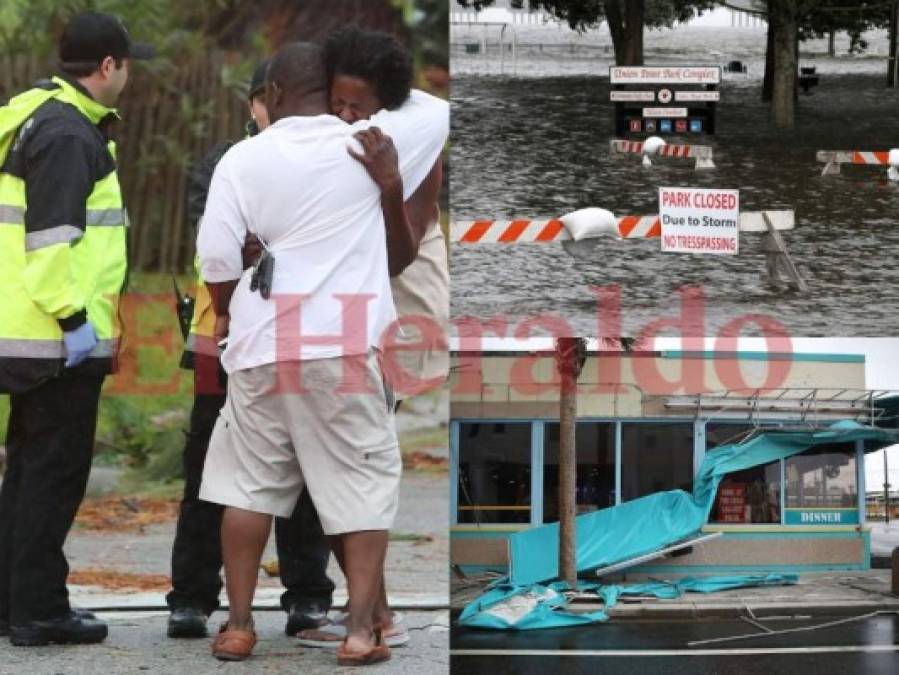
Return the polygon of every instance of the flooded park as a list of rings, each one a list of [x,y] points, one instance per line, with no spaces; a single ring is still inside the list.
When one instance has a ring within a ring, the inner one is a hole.
[[[608,141],[615,137],[608,68],[614,62],[606,29],[581,35],[555,25],[518,28],[516,62],[507,54],[500,75],[498,32],[488,33],[487,54],[467,47],[487,31],[453,25],[451,183],[452,221],[555,218],[583,207],[602,207],[618,216],[658,214],[658,187],[665,186],[739,189],[741,211],[793,209],[796,228],[783,233],[788,250],[809,288],[805,294],[768,285],[760,234],[742,232],[738,256],[661,253],[659,239],[620,239],[610,236],[596,249],[595,259],[581,260],[567,255],[560,244],[454,245],[452,253],[452,311],[458,332],[467,317],[505,317],[513,324],[547,312],[563,318],[576,334],[608,334],[597,322],[596,286],[620,285],[622,334],[636,335],[652,321],[679,312],[679,288],[700,285],[706,301],[704,333],[711,336],[736,317],[761,314],[779,321],[793,335],[893,336],[899,328],[899,182],[888,181],[885,166],[846,166],[840,175],[823,176],[815,153],[820,150],[888,150],[899,146],[899,90],[885,87],[884,33],[871,36],[867,57],[827,56],[826,40],[801,44],[800,66],[815,66],[821,82],[808,94],[799,95],[795,130],[777,132],[769,122],[769,105],[760,101],[765,45],[765,28],[704,28],[688,26],[645,33],[646,64],[718,65],[737,59],[748,65],[747,73],[724,74],[715,135],[693,134],[666,139],[713,146],[715,169],[694,172],[692,161],[659,159],[645,168],[637,155],[611,155]]]

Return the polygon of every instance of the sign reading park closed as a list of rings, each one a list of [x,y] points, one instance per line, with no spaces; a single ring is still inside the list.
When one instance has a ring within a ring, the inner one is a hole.
[[[726,189],[676,188],[661,187],[659,191],[659,214],[661,222],[662,251],[686,253],[737,254],[739,239],[739,191]]]

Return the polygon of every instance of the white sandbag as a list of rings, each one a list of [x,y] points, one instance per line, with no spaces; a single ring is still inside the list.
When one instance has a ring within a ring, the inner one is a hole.
[[[661,149],[667,145],[666,141],[657,136],[651,136],[644,141],[643,148],[643,155],[656,155]]]
[[[607,210],[595,207],[589,207],[572,212],[563,216],[559,219],[563,224],[572,239],[576,241],[611,234],[620,236],[616,216]]]

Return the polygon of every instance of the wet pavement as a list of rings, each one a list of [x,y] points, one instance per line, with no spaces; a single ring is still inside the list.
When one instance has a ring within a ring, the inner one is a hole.
[[[650,321],[679,312],[679,289],[686,285],[701,285],[706,306],[702,334],[713,335],[728,321],[751,314],[772,317],[794,335],[895,335],[899,327],[899,272],[894,259],[899,246],[899,183],[888,183],[883,167],[846,167],[842,176],[823,177],[814,152],[824,149],[886,149],[899,146],[899,90],[886,90],[880,61],[829,60],[813,96],[800,96],[797,128],[789,133],[773,131],[768,124],[768,107],[760,101],[760,80],[751,61],[749,75],[729,78],[722,84],[717,136],[693,135],[678,140],[713,145],[717,169],[695,173],[690,162],[664,159],[645,169],[636,156],[611,156],[607,141],[614,136],[608,77],[583,74],[522,79],[454,73],[452,96],[451,190],[453,220],[555,217],[586,206],[605,207],[617,215],[656,214],[658,186],[739,187],[742,211],[794,208],[797,229],[784,233],[789,251],[811,287],[807,295],[778,291],[766,285],[759,235],[743,233],[738,256],[661,254],[659,240],[607,240],[595,261],[580,261],[566,255],[559,244],[454,246],[452,257],[452,310],[459,331],[465,317],[506,317],[512,326],[546,312],[562,317],[576,334],[600,335],[594,287],[620,285],[622,334],[637,335]],[[660,38],[649,32],[646,44],[658,46]],[[762,334],[757,325],[749,325],[743,334]],[[603,66],[594,66],[593,73],[607,72]]]
[[[0,646],[0,675],[131,675],[138,674],[167,675],[187,673],[194,675],[261,673],[302,673],[317,674],[358,672],[359,668],[337,668],[334,651],[304,648],[283,633],[284,615],[280,611],[256,612],[255,618],[259,641],[250,660],[240,663],[224,663],[212,658],[210,651],[211,639],[177,640],[166,638],[165,631],[167,614],[156,612],[111,612],[99,615],[110,625],[110,636],[100,645],[78,646],[52,646],[37,648],[14,648],[3,642]],[[392,650],[392,660],[364,670],[367,672],[402,675],[442,675],[447,672],[448,620],[446,611],[418,612],[404,613],[404,621],[409,628],[411,641],[408,646]],[[209,625],[211,632],[226,616],[219,611],[211,617]]]
[[[899,671],[899,617],[892,614],[810,631],[693,646],[687,644],[693,641],[760,633],[761,629],[741,620],[671,621],[623,621],[592,626],[541,631],[505,632],[454,628],[451,640],[451,669],[467,673],[544,673],[551,670],[562,673],[646,674],[753,673],[794,673],[887,675]],[[817,616],[813,619],[761,621],[774,631],[819,625],[835,619]]]
[[[397,597],[425,592],[437,596],[447,597],[448,577],[446,563],[449,545],[446,525],[448,518],[447,477],[445,473],[410,472],[405,473],[401,482],[400,505],[393,532],[419,536],[408,541],[392,541],[388,548],[386,567],[388,591]],[[174,538],[175,522],[146,527],[141,532],[114,532],[74,529],[66,541],[65,550],[71,568],[76,571],[95,570],[151,575],[169,575],[171,548]],[[345,594],[345,581],[332,555],[327,573],[337,585],[336,595]],[[260,587],[277,590],[281,588],[280,579],[260,573]],[[273,535],[269,541],[263,560],[275,560],[276,554]],[[160,593],[156,605],[164,606]]]

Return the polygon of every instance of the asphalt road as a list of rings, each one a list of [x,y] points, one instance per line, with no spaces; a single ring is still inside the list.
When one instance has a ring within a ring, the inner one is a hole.
[[[11,647],[5,639],[0,641],[0,675],[178,675],[238,675],[246,673],[325,675],[336,673],[359,672],[360,668],[338,668],[333,650],[305,649],[283,633],[285,615],[279,611],[255,612],[258,641],[252,658],[242,663],[224,663],[212,658],[210,651],[211,638],[192,640],[173,640],[165,636],[167,612],[108,612],[101,615],[110,625],[109,637],[103,644],[79,646],[51,646],[32,648]],[[447,629],[448,615],[446,611],[422,612],[403,612],[412,638],[408,646],[392,650],[392,660],[364,671],[373,671],[381,675],[445,675],[447,671]],[[210,619],[209,630],[213,633],[226,614],[217,611]]]
[[[451,639],[451,673],[502,675],[508,672],[523,675],[542,673],[602,673],[606,675],[691,675],[714,674],[766,675],[814,673],[818,675],[896,675],[899,671],[899,615],[885,615],[869,619],[816,630],[691,646],[689,642],[763,632],[758,628],[742,620],[720,619],[696,621],[620,621],[595,626],[512,633],[461,628],[454,624]],[[813,626],[838,619],[826,617],[816,617],[812,619],[764,621],[765,625],[775,630]]]

